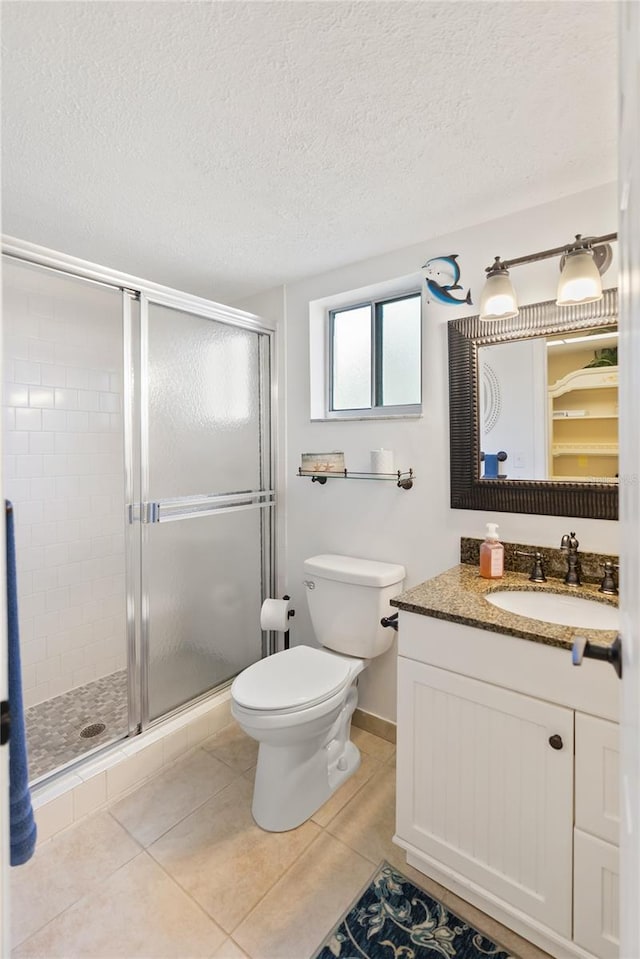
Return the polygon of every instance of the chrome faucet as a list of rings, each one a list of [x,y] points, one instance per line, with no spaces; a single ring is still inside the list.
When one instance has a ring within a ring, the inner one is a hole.
[[[578,556],[578,552],[579,542],[574,531],[562,536],[560,549],[566,553],[568,565],[567,572],[564,579],[565,584],[575,586],[581,586],[581,565]]]

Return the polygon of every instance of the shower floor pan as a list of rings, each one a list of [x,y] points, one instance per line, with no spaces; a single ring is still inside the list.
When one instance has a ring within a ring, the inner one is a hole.
[[[127,672],[122,670],[79,687],[29,708],[25,713],[29,759],[29,779],[33,782],[91,751],[126,734],[128,729]],[[149,692],[152,719],[160,717],[200,696],[219,688],[248,664],[243,660],[234,662],[211,651],[191,650],[188,656],[181,655],[153,664],[154,681]]]
[[[25,715],[29,761],[29,778],[33,782],[63,765],[79,758],[86,752],[111,741],[128,730],[127,673],[122,670],[73,689],[27,709]]]

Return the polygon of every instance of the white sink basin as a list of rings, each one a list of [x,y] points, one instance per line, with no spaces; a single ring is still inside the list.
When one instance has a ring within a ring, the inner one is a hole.
[[[536,591],[501,590],[487,594],[485,598],[488,602],[499,608],[512,613],[539,621],[581,628],[608,630],[617,630],[619,626],[619,615],[617,607],[582,597]]]

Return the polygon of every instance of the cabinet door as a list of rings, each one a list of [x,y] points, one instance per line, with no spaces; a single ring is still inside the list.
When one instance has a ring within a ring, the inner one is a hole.
[[[576,829],[574,835],[574,941],[600,959],[617,959],[619,947],[619,855],[617,847],[580,831]]]
[[[397,832],[399,837],[479,887],[571,939],[573,795],[573,711],[401,657],[399,663]],[[552,736],[560,736],[562,748],[552,748],[549,741]]]
[[[575,745],[575,789],[576,795],[575,826],[609,842],[618,844],[620,823],[619,814],[619,725],[602,719],[576,712]]]

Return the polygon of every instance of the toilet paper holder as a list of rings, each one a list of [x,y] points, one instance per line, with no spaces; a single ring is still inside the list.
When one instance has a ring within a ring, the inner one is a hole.
[[[283,637],[283,649],[289,649],[290,641],[289,621],[295,616],[295,610],[289,606],[291,596],[285,595],[280,599],[269,597],[264,599],[260,612],[260,627],[263,633],[276,634],[282,633]],[[274,648],[264,652],[276,652],[277,642]]]
[[[289,649],[290,645],[290,632],[288,629],[284,632],[283,643],[283,649]],[[290,619],[295,616],[295,609],[289,609],[287,612],[287,618]],[[283,598],[284,601],[290,601],[290,595],[284,595]]]

